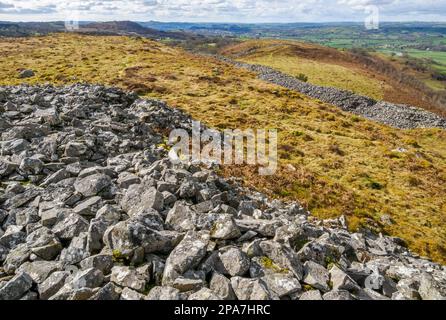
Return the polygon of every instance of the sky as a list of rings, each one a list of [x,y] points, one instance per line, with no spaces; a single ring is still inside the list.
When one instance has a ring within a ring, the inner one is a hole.
[[[117,0],[84,0],[80,1],[72,0],[0,0],[0,21],[51,21],[62,20],[101,21],[122,20],[145,21],[153,20],[169,22],[235,22],[244,23],[267,22],[321,22],[362,21],[372,13],[378,13],[380,21],[439,21],[446,22],[446,0],[129,0],[125,1]]]

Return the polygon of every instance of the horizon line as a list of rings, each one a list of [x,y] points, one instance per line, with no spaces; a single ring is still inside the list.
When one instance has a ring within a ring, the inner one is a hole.
[[[195,22],[187,21],[170,21],[148,20],[116,19],[108,20],[104,20],[101,19],[97,20],[79,20],[79,22],[124,22],[147,23],[162,23],[167,24],[171,23],[192,24],[239,24],[248,25],[271,24],[279,24],[283,25],[292,24],[342,24],[348,23],[353,24],[362,24],[362,21],[306,21],[284,22],[230,22],[208,21],[199,21]],[[446,21],[432,20],[383,20],[379,23],[446,23]],[[50,23],[63,22],[66,20],[16,20],[1,20],[0,18],[0,22],[5,23]]]

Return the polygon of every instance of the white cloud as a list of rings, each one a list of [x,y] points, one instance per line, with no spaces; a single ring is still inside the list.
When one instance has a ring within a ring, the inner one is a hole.
[[[0,0],[0,20],[52,20],[63,19],[65,15],[78,10],[83,20],[123,20],[128,19],[144,21],[149,20],[174,21],[227,21],[250,22],[289,22],[312,21],[359,21],[367,14],[363,11],[367,6],[374,5],[379,7],[382,19],[391,20],[445,20],[446,0],[302,0],[126,0],[83,0],[79,1],[43,0]]]

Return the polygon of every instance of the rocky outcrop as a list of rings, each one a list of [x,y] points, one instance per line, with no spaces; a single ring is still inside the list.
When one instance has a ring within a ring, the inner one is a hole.
[[[304,82],[292,76],[262,65],[251,64],[235,61],[226,57],[218,56],[217,58],[223,61],[256,73],[260,79],[298,92],[322,101],[339,107],[343,110],[396,128],[406,129],[423,128],[439,128],[446,129],[446,119],[425,110],[411,106],[391,103],[383,101],[379,101],[344,90],[331,87],[323,87]]]
[[[374,299],[445,299],[446,271],[444,267],[411,254],[399,239],[378,235],[347,232],[344,220],[316,221],[297,203],[283,203],[241,188],[236,184],[221,178],[214,171],[191,164],[174,165],[168,160],[165,149],[158,147],[163,141],[162,132],[177,127],[190,129],[191,121],[188,116],[158,101],[138,100],[136,96],[112,88],[84,85],[59,88],[47,87],[5,87],[0,89],[0,108],[5,104],[16,107],[0,112],[0,123],[5,124],[1,135],[0,182],[0,300],[23,299],[75,300],[240,299],[317,299],[321,300]]]

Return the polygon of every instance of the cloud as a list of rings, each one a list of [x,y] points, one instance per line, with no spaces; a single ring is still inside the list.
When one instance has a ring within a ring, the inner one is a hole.
[[[0,2],[0,9],[4,9],[13,8],[14,6],[12,4]]]
[[[365,9],[370,6],[378,6],[382,18],[402,20],[422,20],[426,17],[445,21],[446,19],[442,13],[446,11],[446,0],[301,0],[126,0],[93,0],[71,1],[49,0],[0,0],[0,13],[2,20],[13,19],[26,19],[32,16],[34,20],[49,20],[59,18],[74,11],[79,12],[83,19],[98,20],[123,20],[128,19],[144,21],[149,20],[174,21],[227,21],[250,22],[283,22],[316,21],[360,21],[366,14]]]
[[[28,1],[18,0],[20,1],[14,0],[16,1],[4,1],[0,2],[0,13],[3,14],[15,15],[20,14],[42,14],[57,13],[57,5],[51,1],[42,1],[33,3],[33,1]]]
[[[5,12],[6,12],[11,9],[15,6],[9,3],[0,2],[0,13]]]
[[[339,0],[338,2],[339,4],[343,4],[353,8],[364,8],[370,6],[382,6],[391,5],[395,4],[399,2],[398,0]]]

